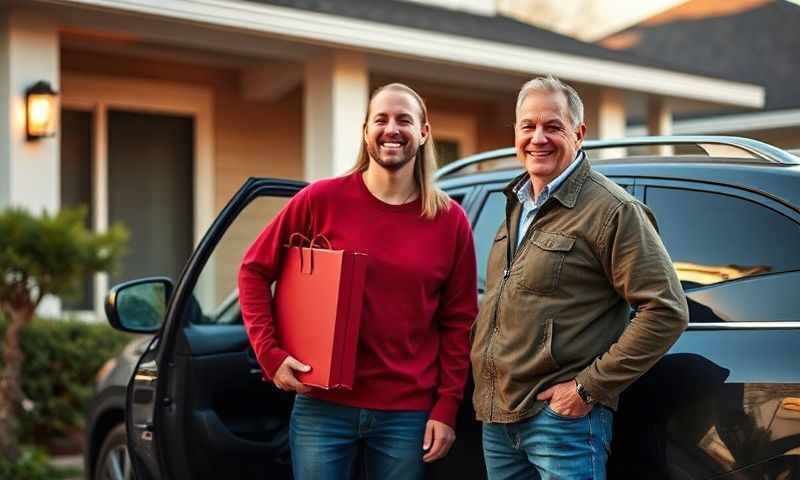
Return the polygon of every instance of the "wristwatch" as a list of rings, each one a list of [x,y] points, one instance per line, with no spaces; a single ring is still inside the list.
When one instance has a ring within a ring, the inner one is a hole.
[[[584,403],[588,405],[593,405],[596,401],[592,396],[590,391],[583,385],[576,380],[576,389],[577,393]]]

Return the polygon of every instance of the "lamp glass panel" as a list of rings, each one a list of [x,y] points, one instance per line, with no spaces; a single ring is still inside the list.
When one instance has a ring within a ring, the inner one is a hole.
[[[43,137],[56,135],[58,104],[56,95],[44,94],[30,94],[28,97],[28,119],[28,134],[35,137]]]

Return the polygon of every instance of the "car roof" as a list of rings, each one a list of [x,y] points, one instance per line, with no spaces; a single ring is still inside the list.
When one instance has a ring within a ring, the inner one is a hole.
[[[694,155],[668,156],[646,155],[622,158],[604,159],[590,159],[594,168],[608,177],[634,177],[638,178],[693,181],[731,186],[767,195],[779,200],[796,210],[800,205],[800,160],[783,151],[759,142],[733,137],[704,136],[700,137],[681,137],[681,141],[688,138],[710,142],[745,141],[741,145],[769,146],[763,158],[735,158]],[[472,156],[458,162],[452,167],[446,167],[438,171],[439,184],[444,190],[478,184],[506,183],[523,172],[516,159],[513,148],[505,148]],[[650,137],[646,139],[628,139],[634,143],[645,140],[645,145],[658,145],[658,139],[673,139],[677,137]],[[466,171],[477,165],[488,166],[486,170],[471,172]],[[604,142],[587,142],[593,149]],[[775,158],[772,154],[776,152],[781,157]]]

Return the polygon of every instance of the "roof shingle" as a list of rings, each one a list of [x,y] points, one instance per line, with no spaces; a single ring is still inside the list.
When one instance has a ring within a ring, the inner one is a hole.
[[[677,68],[656,58],[645,57],[629,52],[620,52],[582,41],[504,16],[485,16],[423,4],[394,0],[246,0],[251,2],[291,8],[387,24],[515,45],[542,49],[580,56],[648,67],[698,74],[697,69],[690,66]]]
[[[600,44],[612,45],[616,39],[622,45],[623,51],[649,58],[657,58],[678,68],[693,68],[697,73],[729,80],[764,85],[766,92],[766,110],[776,110],[800,107],[800,34],[798,30],[800,23],[800,6],[784,0],[769,0],[761,4],[732,14],[678,19],[665,23],[648,20],[604,39]],[[706,0],[692,0],[698,2]]]

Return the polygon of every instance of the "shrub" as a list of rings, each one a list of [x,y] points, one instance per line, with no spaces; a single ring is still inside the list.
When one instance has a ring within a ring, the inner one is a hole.
[[[105,361],[117,355],[123,346],[132,339],[131,335],[116,331],[104,323],[88,323],[76,320],[52,320],[36,318],[22,334],[22,345],[26,360],[22,372],[22,388],[25,398],[30,401],[20,414],[20,439],[22,443],[42,444],[53,437],[63,437],[71,432],[82,428],[88,401],[93,393],[96,374]],[[0,338],[5,331],[6,323],[0,318]]]
[[[0,480],[46,480],[65,479],[69,477],[74,477],[78,472],[57,468],[50,465],[46,454],[40,449],[28,447],[22,447],[18,458],[14,461],[9,461],[0,457]]]
[[[86,209],[63,209],[55,214],[45,212],[37,216],[21,208],[13,207],[0,212],[0,306],[0,310],[7,320],[3,341],[3,366],[0,370],[0,455],[10,461],[18,457],[19,411],[23,396],[22,381],[25,359],[21,337],[30,323],[39,304],[47,294],[65,295],[76,291],[88,274],[100,271],[113,271],[123,254],[128,235],[122,226],[115,226],[103,233],[93,233],[86,228]]]

